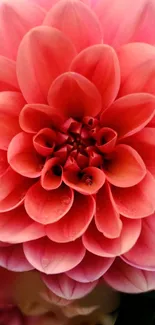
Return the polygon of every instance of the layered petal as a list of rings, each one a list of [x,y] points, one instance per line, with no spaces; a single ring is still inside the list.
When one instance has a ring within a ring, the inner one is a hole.
[[[74,195],[73,191],[70,188],[63,184],[59,188],[49,191],[47,191],[41,187],[40,182],[38,182],[32,186],[27,193],[25,199],[25,207],[28,214],[31,218],[38,222],[46,225],[57,221],[61,219],[70,209],[73,203]]]
[[[1,150],[0,148],[0,178],[2,174],[3,176],[3,174],[7,169],[9,166],[7,159],[7,152],[5,150]]]
[[[102,109],[106,108],[113,102],[117,95],[120,85],[120,73],[119,62],[116,53],[112,47],[102,44],[90,46],[78,54],[73,61],[71,65],[70,69],[82,75],[91,81],[96,86],[100,93],[102,98]]]
[[[22,133],[19,133],[14,137],[10,143],[8,150],[8,161],[11,167],[20,174],[26,177],[35,178],[39,177],[44,164],[44,160],[42,156],[41,156],[36,152],[34,147],[33,144],[33,140],[32,136],[24,132],[20,132]]]
[[[54,151],[56,136],[56,134],[52,129],[46,128],[41,130],[34,136],[33,141],[33,143],[36,150],[39,154],[46,157],[46,156],[50,156],[53,152]]]
[[[104,276],[104,280],[111,286],[116,290],[128,293],[139,293],[146,292],[152,290],[154,290],[155,286],[155,273],[138,269],[124,263],[121,259],[117,258],[110,269],[108,271]]]
[[[132,249],[124,255],[123,256],[123,260],[124,258],[125,262],[130,264],[138,268],[145,270],[151,271],[155,271],[155,223],[154,225],[155,214],[154,214],[150,216],[149,216],[143,220],[142,226],[142,230],[140,236],[138,240]]]
[[[10,243],[15,244],[25,242],[31,240],[37,239],[44,236],[45,234],[44,227],[40,224],[33,221],[27,214],[23,206],[18,207],[18,208],[8,212],[2,213],[0,213],[0,240],[5,242],[9,241]]]
[[[120,86],[119,96],[123,96],[131,93],[146,92],[155,95],[154,83],[155,69],[155,47],[148,44],[142,43],[131,43],[125,45],[120,48],[118,52],[118,56],[120,64],[121,78],[121,88]],[[128,64],[125,63],[128,62]]]
[[[23,94],[25,98],[28,103],[47,103],[47,96],[49,88],[53,80],[59,75],[64,72],[68,70],[70,64],[76,53],[75,49],[68,39],[59,31],[57,29],[45,26],[41,26],[33,29],[24,37],[22,41],[18,52],[17,63],[17,75],[19,84]]]
[[[102,126],[109,127],[115,130],[118,134],[118,138],[123,138],[131,135],[138,132],[142,129],[150,122],[154,115],[155,109],[155,97],[149,94],[145,93],[140,93],[138,94],[131,94],[118,99],[111,105],[109,109],[102,113],[101,118],[101,122]]]
[[[63,298],[67,299],[72,300],[78,299],[83,297],[92,291],[97,284],[97,281],[86,283],[81,283],[74,280],[70,278],[65,274],[60,274],[58,275],[43,275],[42,278],[47,287],[55,294],[60,297]]]
[[[38,270],[47,274],[56,274],[60,273],[65,272],[71,269],[81,262],[85,254],[85,249],[82,244],[81,240],[77,240],[71,243],[67,243],[63,244],[59,243],[55,243],[48,239],[49,238],[44,237],[43,239],[39,239],[37,240],[24,243],[24,252],[28,261]]]
[[[32,28],[36,26],[41,24],[44,18],[45,14],[43,10],[38,6],[32,3],[22,0],[20,2],[16,0],[15,1],[11,1],[2,1],[0,8],[0,54],[12,59],[16,59],[18,48],[21,41],[24,35]]]
[[[147,127],[145,128],[136,134],[132,136],[125,139],[125,143],[131,146],[139,153],[145,164],[147,169],[151,172],[154,177],[155,177],[155,140],[154,142],[155,136],[155,129],[150,127]]]
[[[128,218],[134,218],[132,219],[141,218],[151,215],[155,210],[155,180],[153,176],[148,172],[147,174],[142,181],[138,184],[132,187],[128,188],[124,188],[112,187],[112,193],[116,206],[118,212],[124,216]]]
[[[57,157],[53,157],[46,161],[46,162],[43,168],[41,176],[41,183],[42,187],[46,190],[52,190],[57,188],[61,185],[62,181],[62,167],[58,158]]]
[[[99,191],[96,196],[96,211],[95,220],[96,226],[99,231],[104,234],[105,237],[110,238],[116,238],[120,236],[122,229],[122,222],[119,214],[116,209],[116,208],[111,192],[110,187],[106,183]]]
[[[62,117],[59,115],[58,117],[57,115],[50,106],[42,104],[28,104],[23,107],[23,108],[19,116],[19,120],[20,126],[21,127],[23,131],[34,134],[40,131],[41,129],[46,128],[50,128],[60,126],[63,121]]]
[[[114,260],[113,258],[106,258],[95,255],[87,251],[85,256],[81,263],[71,270],[67,272],[67,274],[71,279],[84,283],[92,282],[100,278],[111,266]],[[94,265],[96,267],[91,267]]]
[[[90,196],[85,196],[75,192],[73,205],[66,215],[57,222],[46,226],[46,233],[49,238],[54,241],[60,243],[66,242],[73,241],[79,237],[85,232],[89,225],[94,215],[96,206],[94,198]]]
[[[32,180],[28,179],[26,179],[22,176],[18,174],[13,170],[9,166],[1,176],[0,179],[0,212],[2,212],[9,211],[22,204],[23,200],[24,202],[25,195],[28,189],[32,184]]]
[[[110,239],[105,237],[102,233],[98,231],[95,225],[96,224],[92,222],[91,224],[83,236],[83,243],[86,249],[92,253],[99,256],[108,257],[112,257],[119,256],[125,253],[131,249],[134,245],[139,237],[141,230],[141,221],[140,219],[136,220],[129,219],[121,217],[122,223],[122,230],[120,235],[118,238]]]
[[[154,21],[154,10],[155,10],[153,1],[144,0],[140,0],[135,3],[134,0],[125,0],[127,1],[119,0],[106,0],[104,1],[100,0],[98,1],[94,1],[94,5],[93,8],[99,19],[102,26],[104,33],[105,31],[104,42],[118,48],[121,45],[131,42],[132,40],[140,42],[140,41],[155,44],[155,39],[153,31]]]
[[[146,174],[146,168],[144,163],[139,154],[132,147],[122,144],[118,145],[117,145],[115,149],[112,153],[112,154],[106,157],[105,162],[103,160],[103,164],[104,172],[108,181],[112,184],[119,187],[123,187],[125,188],[133,186],[137,184],[143,179]]]
[[[6,150],[7,150],[9,144],[12,139],[15,135],[21,131],[19,124],[18,117],[18,115],[25,103],[25,101],[23,97],[19,92],[5,91],[4,92],[0,92],[0,148]]]
[[[14,245],[7,247],[1,247],[0,250],[0,266],[7,269],[11,271],[18,272],[22,272],[29,271],[33,269],[33,266],[31,265],[30,264],[25,257],[23,250],[22,244],[16,244],[18,245]]]
[[[73,170],[69,168],[63,171],[63,180],[65,183],[67,185],[73,189],[83,194],[89,195],[94,194],[102,187],[105,181],[105,176],[102,170],[99,169],[95,167],[87,167],[81,171],[80,170]]]
[[[58,114],[70,118],[81,118],[85,116],[96,116],[100,112],[101,108],[101,97],[97,89],[94,84],[87,79],[81,75],[73,72],[68,72],[63,74],[56,79],[52,84],[49,91],[48,95],[48,99],[49,105],[53,106]]]
[[[75,46],[78,52],[79,52],[85,48],[94,44],[102,43],[102,33],[100,25],[98,20],[96,16],[92,10],[88,8],[85,4],[80,1],[76,0],[73,2],[70,0],[62,0],[57,3],[48,13],[44,21],[44,24],[50,26],[54,27],[62,31],[64,35],[66,35],[72,42]]]
[[[17,80],[16,71],[16,66],[15,62],[3,56],[0,56],[0,91],[17,91],[19,88]]]

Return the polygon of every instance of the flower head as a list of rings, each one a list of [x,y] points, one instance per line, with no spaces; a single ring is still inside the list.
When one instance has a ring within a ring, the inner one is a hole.
[[[107,282],[118,289],[122,289],[114,275],[119,268],[122,275],[126,272],[133,273],[132,280],[140,269],[144,269],[147,275],[155,270],[154,256],[155,168],[155,125],[154,121],[155,107],[154,73],[155,69],[155,49],[153,45],[129,41],[148,41],[141,38],[141,31],[145,26],[143,16],[146,11],[146,1],[141,1],[129,24],[133,33],[129,35],[126,25],[119,31],[116,19],[115,34],[112,27],[108,31],[102,13],[107,13],[107,26],[110,19],[108,13],[110,1],[99,1],[91,4],[86,1],[72,0],[61,0],[52,4],[48,13],[36,4],[26,1],[7,2],[2,4],[0,10],[0,176],[0,265],[14,271],[27,271],[34,268],[43,273],[43,280],[54,293],[62,298],[77,299],[91,291],[103,275]],[[137,289],[144,291],[154,287],[154,282],[151,276],[150,287],[146,287],[143,280],[142,289]],[[127,291],[133,291],[132,285],[127,284]],[[118,5],[118,19],[123,13]],[[150,44],[152,39],[148,28],[147,33]],[[102,10],[106,4],[107,11]]]

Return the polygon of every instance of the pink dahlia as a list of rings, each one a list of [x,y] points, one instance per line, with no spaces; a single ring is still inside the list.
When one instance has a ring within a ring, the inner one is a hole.
[[[154,21],[155,6],[152,1],[140,0],[135,6],[135,1],[85,0],[8,1],[1,2],[0,9],[0,236],[0,265],[14,271],[26,271],[35,269],[41,272],[43,280],[53,293],[62,298],[77,299],[90,292],[103,277],[110,285],[119,290],[131,292],[146,291],[155,287],[155,125],[155,89],[154,85],[155,59],[155,38],[151,28]],[[123,17],[127,10],[131,11],[131,15]],[[45,5],[47,12],[39,5]]]

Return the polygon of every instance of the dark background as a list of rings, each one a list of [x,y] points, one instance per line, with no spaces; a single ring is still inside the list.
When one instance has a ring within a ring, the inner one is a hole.
[[[135,295],[129,294],[122,294],[121,303],[121,304],[118,317],[114,325],[155,325],[155,291],[153,291],[148,293],[142,294],[133,294]]]

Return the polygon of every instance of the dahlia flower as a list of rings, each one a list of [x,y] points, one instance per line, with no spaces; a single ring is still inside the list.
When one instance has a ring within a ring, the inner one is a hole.
[[[94,289],[98,283],[104,281],[117,290],[131,292],[149,291],[155,287],[155,128],[155,90],[154,85],[155,63],[155,37],[153,32],[155,12],[155,2],[150,0],[140,0],[136,3],[132,0],[19,0],[5,0],[0,3],[0,266],[12,271],[22,272],[35,269],[40,273],[45,284],[55,295],[68,300],[79,299]]]

